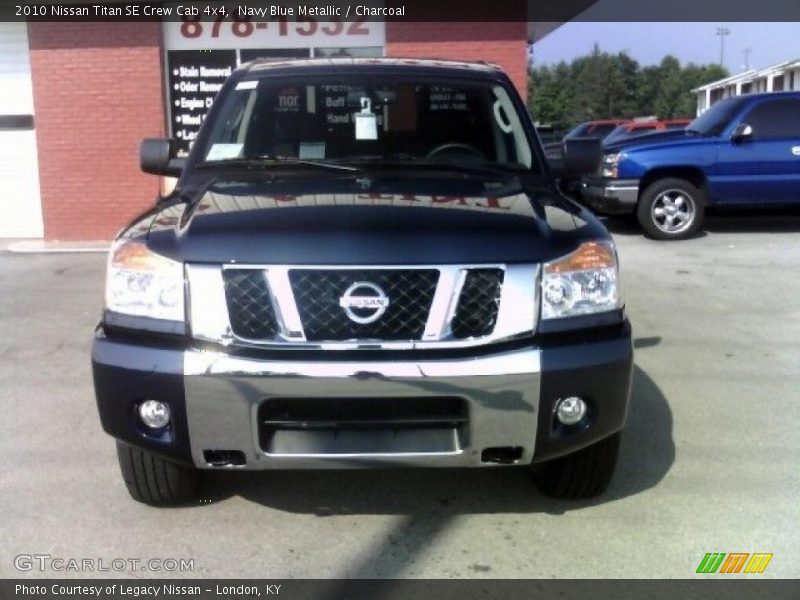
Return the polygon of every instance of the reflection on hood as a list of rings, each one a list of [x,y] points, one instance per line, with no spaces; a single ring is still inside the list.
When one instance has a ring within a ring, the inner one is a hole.
[[[561,197],[549,186],[522,188],[518,185],[490,185],[470,179],[454,178],[424,186],[424,190],[392,189],[382,181],[370,183],[371,189],[359,189],[361,181],[307,181],[283,184],[241,182],[236,185],[220,185],[219,179],[204,190],[184,192],[186,200],[158,206],[150,218],[149,247],[155,252],[182,262],[260,264],[378,264],[450,264],[457,261],[478,264],[545,262],[572,252],[582,240],[602,238],[606,234],[601,225],[576,205]],[[408,187],[422,188],[419,180],[408,180]]]
[[[397,194],[374,194],[370,193],[354,194],[329,193],[294,195],[233,195],[210,191],[202,197],[196,209],[196,213],[221,213],[248,210],[332,206],[371,206],[406,207],[463,210],[534,217],[534,211],[528,196],[522,193],[501,197],[482,197],[435,195]]]

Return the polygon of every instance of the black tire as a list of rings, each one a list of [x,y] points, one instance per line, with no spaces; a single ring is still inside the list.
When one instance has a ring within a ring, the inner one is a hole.
[[[534,481],[541,492],[547,496],[566,499],[590,498],[601,494],[609,485],[616,466],[621,435],[617,433],[577,452],[533,466]]]
[[[637,206],[637,220],[648,236],[662,240],[676,240],[689,238],[697,232],[702,224],[706,202],[706,193],[686,180],[675,178],[665,178],[656,181],[648,186],[642,193]]]
[[[197,498],[199,476],[196,470],[167,461],[151,452],[117,441],[117,451],[121,473],[129,493],[134,500],[153,506],[169,506],[189,503]]]

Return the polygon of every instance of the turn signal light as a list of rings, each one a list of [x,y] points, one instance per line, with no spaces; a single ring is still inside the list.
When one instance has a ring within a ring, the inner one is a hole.
[[[587,242],[582,244],[576,251],[565,257],[557,262],[550,263],[545,266],[545,272],[549,274],[555,274],[579,271],[583,271],[596,270],[616,267],[616,260],[612,246],[596,242]]]

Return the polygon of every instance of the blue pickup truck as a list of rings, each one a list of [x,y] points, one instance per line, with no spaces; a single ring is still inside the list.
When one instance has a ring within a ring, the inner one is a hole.
[[[709,206],[730,207],[800,205],[800,92],[777,92],[734,97],[720,100],[683,130],[641,136],[605,147],[598,172],[582,179],[582,198],[592,208],[604,214],[635,214],[645,232],[655,239],[682,239],[692,236],[701,226],[705,208]]]

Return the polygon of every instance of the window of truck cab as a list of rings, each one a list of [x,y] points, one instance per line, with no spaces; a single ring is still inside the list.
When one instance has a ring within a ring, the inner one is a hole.
[[[789,139],[800,140],[800,98],[767,98],[758,103],[745,114],[741,120],[742,123],[746,123],[751,126],[754,140]]]
[[[687,131],[696,133],[706,136],[719,136],[729,125],[731,121],[737,113],[748,100],[746,96],[738,96],[724,99],[719,101],[713,105],[701,115],[692,121],[686,128]]]
[[[439,77],[417,77],[343,75],[324,77],[289,78],[274,76],[242,80],[227,95],[201,151],[201,161],[266,157],[286,157],[304,160],[346,161],[365,158],[456,160],[494,165],[511,169],[540,172],[523,121],[509,90],[494,81],[450,79]],[[356,121],[365,116],[374,121],[374,133],[357,127]]]

